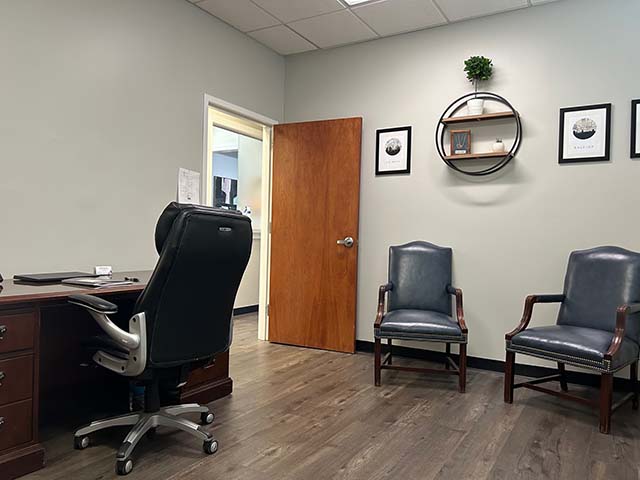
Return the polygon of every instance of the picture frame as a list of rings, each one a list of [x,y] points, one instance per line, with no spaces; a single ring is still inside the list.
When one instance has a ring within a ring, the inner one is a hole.
[[[559,135],[559,147],[558,160],[560,164],[569,163],[610,161],[611,115],[612,103],[601,104],[564,108],[560,108]]]
[[[631,101],[631,131],[630,154],[631,158],[640,158],[640,123],[637,121],[640,116],[640,99],[636,99]]]
[[[450,130],[450,156],[461,155],[467,155],[471,153],[471,130]]]
[[[412,126],[403,126],[376,130],[376,154],[375,175],[410,174],[411,166],[411,150]]]

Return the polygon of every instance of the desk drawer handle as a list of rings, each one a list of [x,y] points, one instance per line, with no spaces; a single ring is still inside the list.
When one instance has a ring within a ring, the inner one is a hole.
[[[5,418],[4,417],[0,417],[0,428],[4,425],[5,421]]]
[[[4,339],[4,335],[6,334],[8,329],[7,328],[5,325],[0,325],[0,340],[2,340]]]
[[[2,381],[6,378],[6,374],[2,371],[0,371],[0,387],[2,387]]]

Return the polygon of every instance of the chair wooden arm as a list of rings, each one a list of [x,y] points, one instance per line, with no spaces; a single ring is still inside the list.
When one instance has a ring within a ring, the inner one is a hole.
[[[616,325],[611,344],[607,352],[604,357],[607,360],[611,361],[619,350],[625,337],[626,323],[628,315],[640,312],[640,303],[633,304],[629,304],[623,305],[617,308]]]
[[[386,292],[393,290],[393,285],[390,283],[379,286],[378,305],[377,313],[374,325],[375,329],[379,328],[383,317],[385,312],[385,308]]]
[[[563,294],[543,294],[541,295],[530,295],[526,297],[523,315],[519,325],[513,330],[505,335],[505,339],[509,341],[514,336],[527,328],[531,320],[533,310],[533,306],[537,303],[560,303],[564,301],[565,297]]]
[[[455,296],[456,304],[456,310],[457,320],[460,328],[463,334],[469,333],[464,319],[463,302],[463,294],[461,289],[449,285],[447,288],[448,293]]]

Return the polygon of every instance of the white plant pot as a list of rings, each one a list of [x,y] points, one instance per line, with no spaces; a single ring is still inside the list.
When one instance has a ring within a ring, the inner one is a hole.
[[[505,150],[505,146],[503,142],[495,142],[492,146],[492,151],[497,153],[506,151]]]
[[[478,99],[474,98],[467,101],[467,107],[469,116],[470,115],[481,115],[483,114],[484,106],[484,99]]]

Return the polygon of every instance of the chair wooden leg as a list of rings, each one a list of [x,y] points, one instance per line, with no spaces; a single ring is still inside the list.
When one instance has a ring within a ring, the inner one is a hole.
[[[450,343],[446,343],[446,347],[445,360],[444,365],[445,363],[445,369],[448,370],[450,369],[450,364],[448,360],[449,357],[451,352],[451,345]]]
[[[381,341],[379,338],[375,338],[374,343],[374,382],[375,386],[380,386],[381,382]]]
[[[466,373],[467,355],[466,351],[467,345],[462,343],[459,346],[459,366],[458,364],[459,372],[459,389],[460,393],[465,393],[466,389]]]
[[[599,405],[600,413],[599,417],[600,419],[600,432],[604,434],[610,433],[611,424],[612,406],[613,382],[613,374],[607,373],[601,374],[600,397],[600,407]]]
[[[390,337],[388,340],[388,350],[389,356],[388,365],[392,365],[392,340]]]
[[[515,370],[515,352],[506,351],[505,369],[504,392],[504,402],[511,404],[513,403],[514,390]]]
[[[638,410],[639,406],[639,399],[638,376],[638,362],[636,362],[631,365],[630,370],[630,377],[632,389],[634,396],[632,400],[632,406],[633,410]]]
[[[558,363],[558,368],[560,376],[560,382],[561,390],[565,392],[569,391],[568,390],[568,386],[566,378],[566,373],[565,364],[563,363]]]

